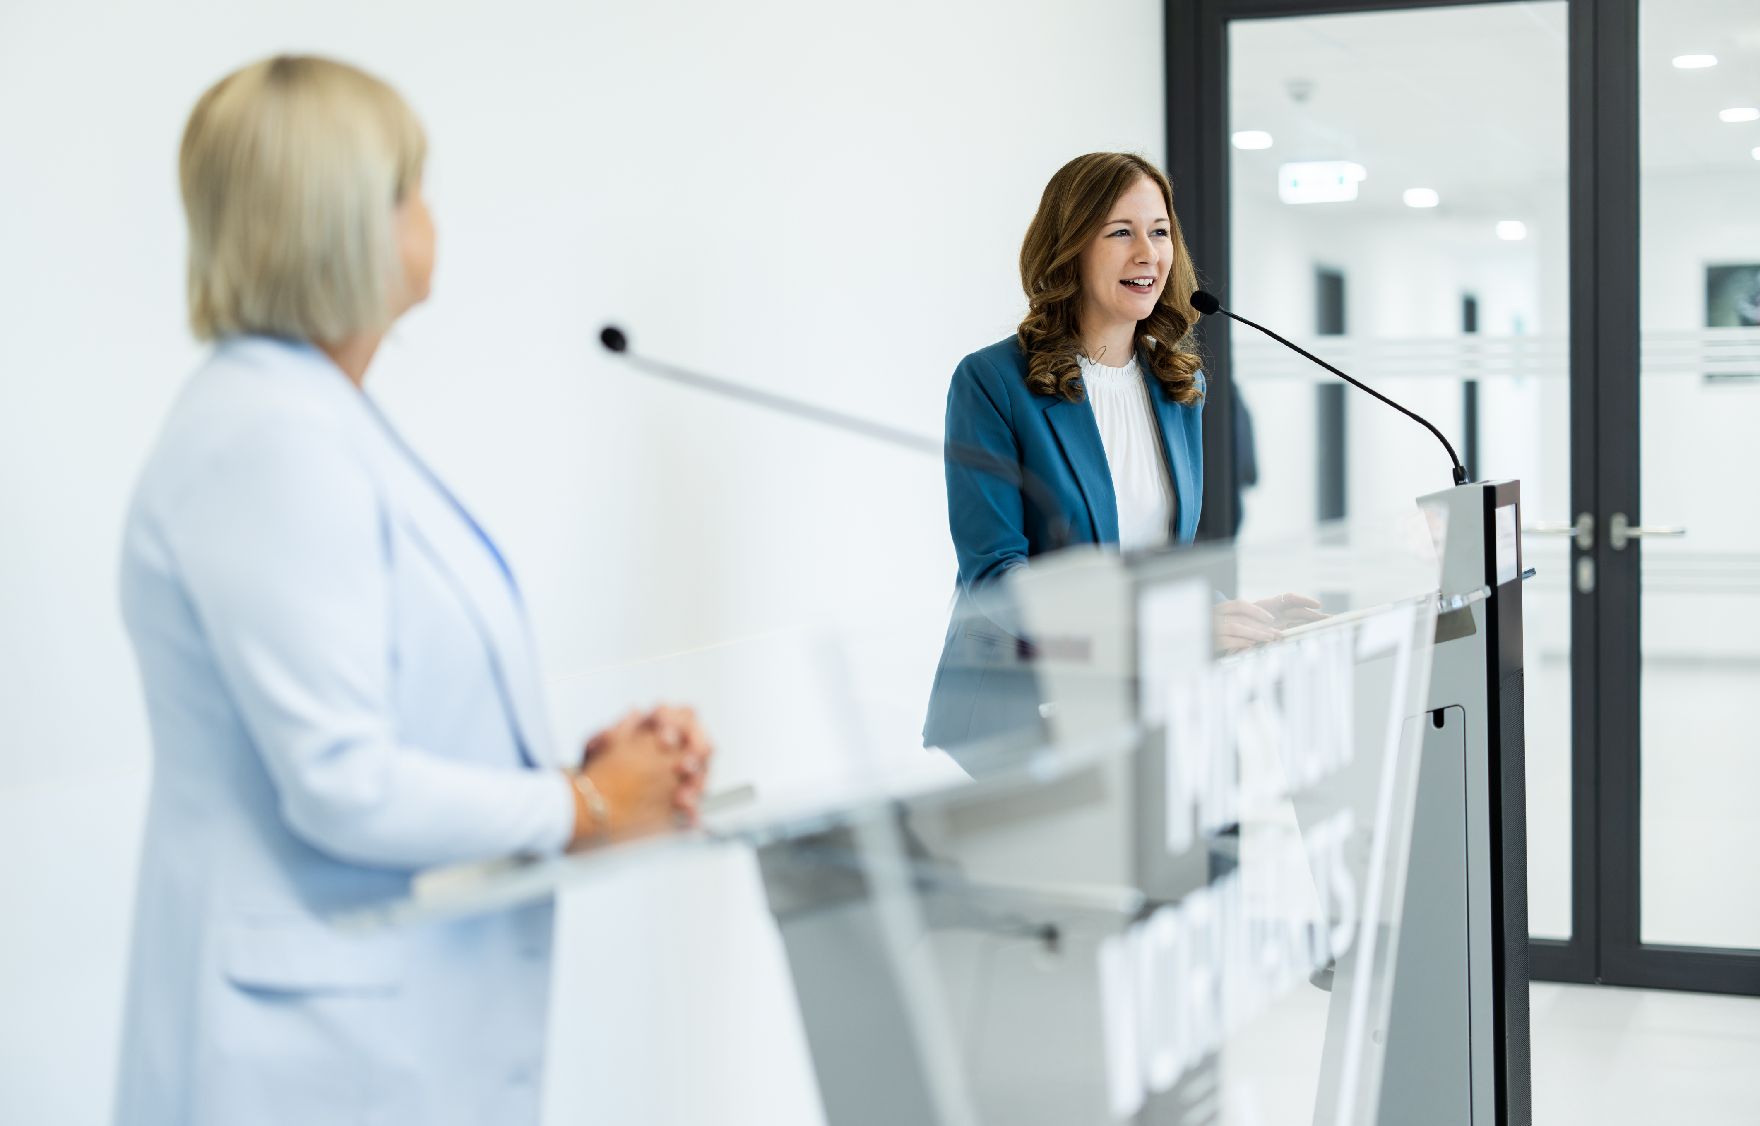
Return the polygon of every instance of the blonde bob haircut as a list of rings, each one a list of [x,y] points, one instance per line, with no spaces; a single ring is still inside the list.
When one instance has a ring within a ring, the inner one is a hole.
[[[188,290],[190,323],[199,340],[250,332],[329,344],[389,326],[402,279],[394,211],[420,180],[426,154],[426,137],[412,110],[390,86],[354,67],[317,56],[276,56],[245,67],[222,79],[199,98],[186,127],[180,150],[180,184],[189,231]]]

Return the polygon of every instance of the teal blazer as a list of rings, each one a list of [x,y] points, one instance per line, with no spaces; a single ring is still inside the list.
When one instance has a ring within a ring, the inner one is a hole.
[[[946,407],[946,481],[950,529],[959,564],[955,605],[932,691],[924,735],[926,745],[949,747],[1014,731],[1038,734],[1037,691],[1027,659],[1029,648],[995,588],[999,580],[1034,556],[1056,548],[1057,525],[1065,525],[1069,543],[1116,544],[1119,538],[1116,499],[1102,441],[1090,404],[1028,390],[1026,354],[1013,336],[964,357],[953,374]],[[1175,495],[1174,541],[1188,544],[1195,536],[1202,498],[1202,400],[1187,407],[1174,401],[1161,383],[1149,377],[1150,394]],[[970,466],[956,455],[960,446],[1015,464],[1042,483],[1055,504],[1055,512],[1040,511],[1012,481]]]

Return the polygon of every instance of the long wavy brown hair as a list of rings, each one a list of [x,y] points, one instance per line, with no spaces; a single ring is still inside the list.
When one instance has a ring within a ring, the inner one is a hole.
[[[1102,152],[1083,155],[1067,163],[1051,178],[1024,239],[1020,257],[1021,280],[1030,305],[1016,335],[1028,359],[1027,385],[1031,391],[1079,402],[1084,394],[1078,362],[1081,345],[1079,315],[1082,293],[1079,257],[1103,226],[1117,200],[1142,177],[1155,182],[1166,202],[1175,256],[1152,314],[1137,324],[1134,347],[1146,356],[1153,373],[1174,400],[1188,406],[1203,397],[1196,383],[1201,360],[1189,341],[1197,316],[1189,301],[1197,286],[1195,270],[1173,209],[1171,185],[1163,172],[1136,154]]]

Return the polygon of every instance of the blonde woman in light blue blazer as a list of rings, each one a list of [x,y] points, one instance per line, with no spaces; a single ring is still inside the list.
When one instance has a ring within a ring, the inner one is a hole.
[[[709,748],[689,712],[664,708],[595,735],[578,771],[552,741],[524,608],[511,572],[490,538],[387,423],[360,386],[378,343],[395,318],[427,295],[435,237],[419,187],[426,142],[412,113],[392,89],[356,69],[322,59],[276,57],[220,81],[195,107],[179,161],[190,234],[190,310],[196,334],[217,344],[178,399],[140,478],[125,530],[120,592],[152,723],[154,770],[140,874],[115,1120],[145,1126],[339,1126],[346,1123],[536,1123],[548,994],[552,917],[548,904],[455,923],[361,936],[332,930],[327,915],[407,893],[413,871],[443,863],[559,851],[694,816]]]

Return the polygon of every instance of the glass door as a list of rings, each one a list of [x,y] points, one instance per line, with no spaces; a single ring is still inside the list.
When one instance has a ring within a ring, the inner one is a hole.
[[[1524,589],[1530,921],[1532,934],[1562,945],[1572,938],[1573,569],[1570,554],[1572,438],[1569,372],[1568,5],[1555,0],[1252,19],[1227,22],[1228,305],[1277,330],[1434,422],[1450,436],[1474,480],[1519,478],[1526,524],[1525,560],[1538,574]],[[1228,342],[1234,413],[1233,526],[1243,541],[1270,540],[1315,521],[1386,511],[1450,484],[1446,455],[1423,429],[1264,337],[1236,325]],[[1497,82],[1486,82],[1486,59],[1497,58]]]
[[[1747,713],[1760,681],[1760,515],[1746,455],[1760,440],[1760,10],[1751,0],[1355,0],[1167,0],[1168,158],[1183,224],[1203,281],[1234,311],[1276,328],[1429,417],[1454,437],[1474,477],[1522,480],[1524,558],[1539,574],[1525,589],[1526,744],[1533,977],[1760,995],[1760,737]],[[1314,520],[1368,513],[1447,483],[1441,456],[1421,430],[1256,336],[1211,330],[1203,339],[1213,378],[1208,403],[1204,536],[1253,539]]]
[[[1760,6],[1749,0],[1646,0],[1639,9],[1637,45],[1639,144],[1638,318],[1640,337],[1633,480],[1609,501],[1605,538],[1616,596],[1636,603],[1635,745],[1611,747],[1629,766],[1616,777],[1636,814],[1635,863],[1619,865],[1623,885],[1607,889],[1620,922],[1611,970],[1637,983],[1720,989],[1719,981],[1760,991],[1760,737],[1752,709],[1760,682],[1760,506],[1749,465],[1760,431]]]

